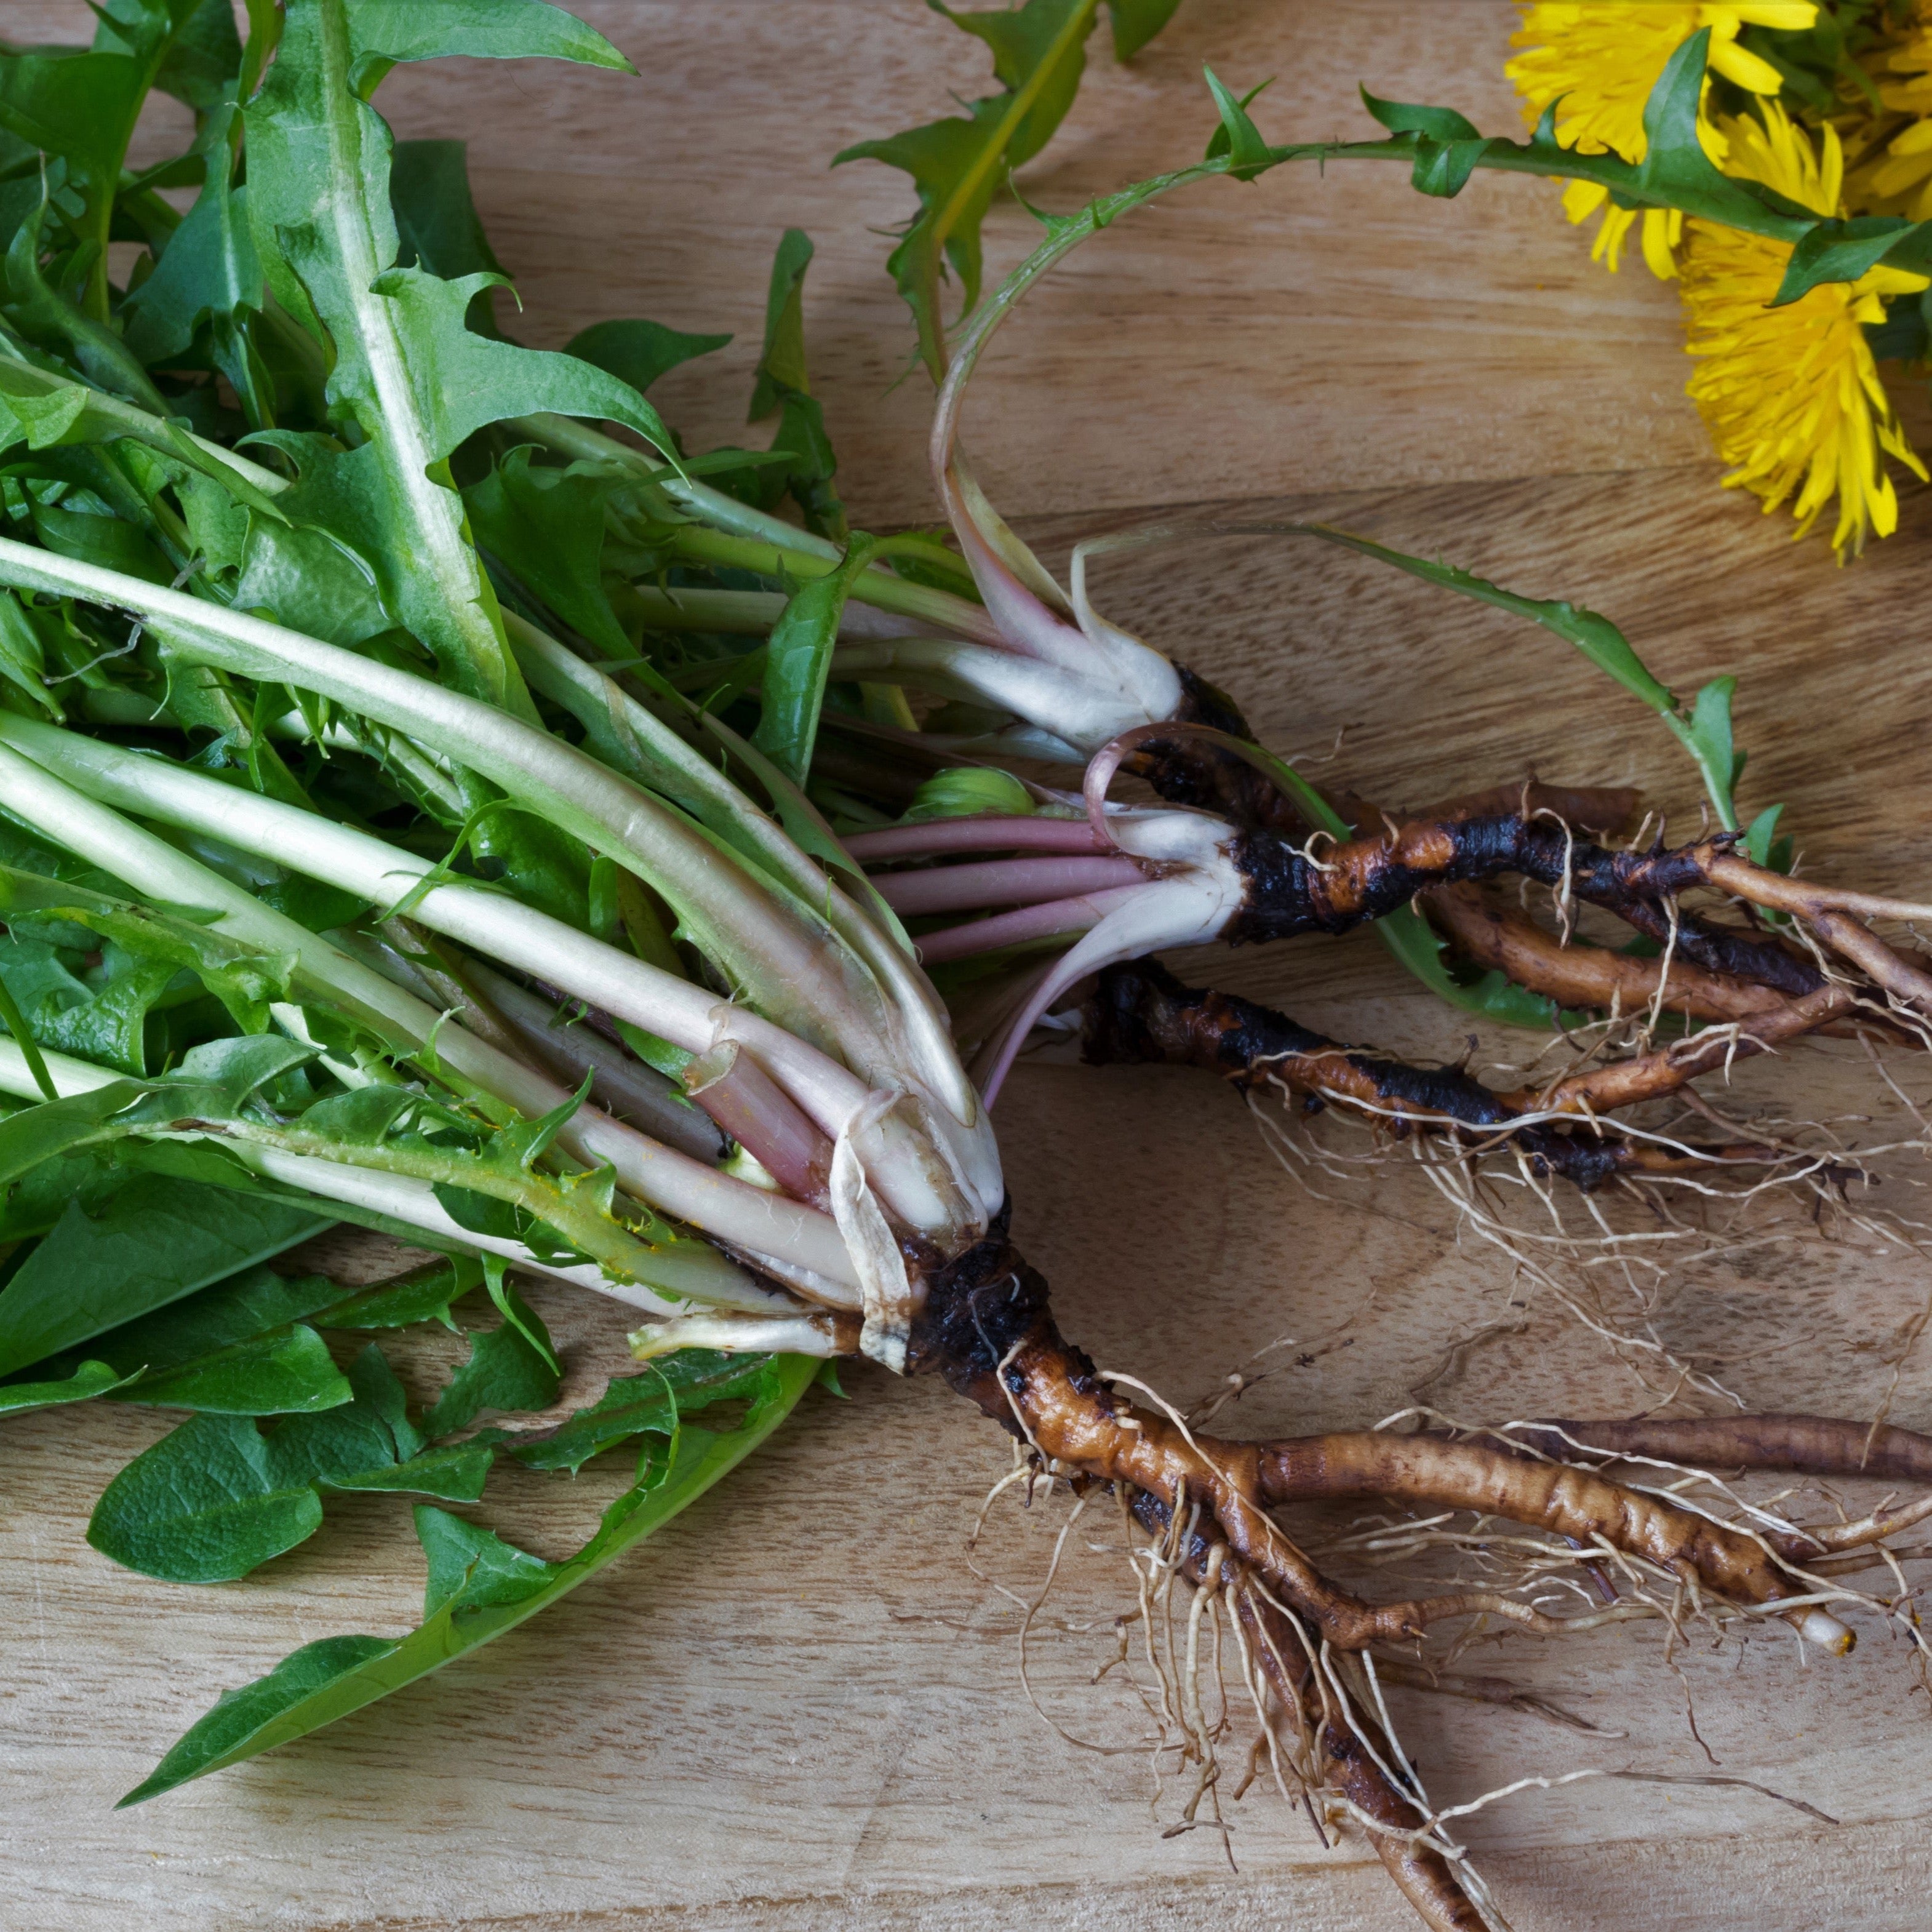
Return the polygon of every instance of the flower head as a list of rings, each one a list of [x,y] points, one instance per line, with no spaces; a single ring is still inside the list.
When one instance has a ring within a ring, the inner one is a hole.
[[[1932,0],[1914,0],[1864,61],[1885,112],[1871,130],[1877,142],[1850,172],[1850,197],[1860,213],[1898,214],[1918,221],[1932,216]],[[1894,116],[1913,117],[1898,128]]]
[[[1710,28],[1708,68],[1749,92],[1774,98],[1783,82],[1777,69],[1738,42],[1747,26],[1802,31],[1815,23],[1816,0],[1533,0],[1512,43],[1524,50],[1504,70],[1525,100],[1526,118],[1533,122],[1555,101],[1558,139],[1585,153],[1613,152],[1629,163],[1641,161],[1646,149],[1642,116],[1646,100],[1673,53],[1698,31]],[[1614,273],[1639,212],[1610,206],[1607,189],[1598,184],[1576,180],[1566,184],[1564,208],[1574,224],[1604,212],[1592,250]],[[1660,278],[1672,278],[1684,218],[1678,210],[1642,210],[1642,246],[1646,261]],[[1721,136],[1700,121],[1700,130],[1714,160],[1722,163]]]
[[[1790,499],[1803,536],[1835,494],[1839,502],[1834,548],[1858,550],[1869,530],[1887,536],[1897,526],[1897,497],[1882,458],[1889,452],[1924,478],[1928,472],[1911,447],[1881,382],[1863,326],[1883,320],[1883,296],[1926,288],[1928,278],[1879,266],[1851,284],[1824,284],[1784,307],[1770,307],[1791,256],[1791,245],[1695,218],[1688,220],[1679,266],[1689,352],[1702,363],[1687,387],[1722,458],[1735,466],[1724,482],[1758,494],[1767,512]],[[1725,122],[1731,171],[1828,217],[1841,212],[1844,159],[1838,134],[1827,125],[1819,146],[1773,101],[1762,103],[1760,117]]]

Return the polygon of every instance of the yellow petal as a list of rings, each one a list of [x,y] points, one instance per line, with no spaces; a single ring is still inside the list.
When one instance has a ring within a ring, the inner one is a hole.
[[[1816,0],[1741,0],[1741,4],[1721,6],[1710,10],[1712,13],[1734,16],[1739,22],[1763,26],[1780,31],[1803,31],[1815,25],[1818,10]]]
[[[1774,97],[1782,88],[1783,80],[1778,70],[1766,61],[1732,41],[1713,39],[1709,46],[1708,67],[1750,92]]]
[[[1666,280],[1677,279],[1678,272],[1673,251],[1681,235],[1682,215],[1678,210],[1646,209],[1642,232],[1642,247],[1645,261],[1656,278]]]

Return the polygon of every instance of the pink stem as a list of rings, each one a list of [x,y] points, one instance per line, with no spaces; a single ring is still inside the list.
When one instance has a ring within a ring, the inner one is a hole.
[[[728,1040],[689,1061],[682,1071],[683,1084],[696,1104],[758,1162],[787,1193],[823,1210],[829,1209],[829,1182],[833,1147],[825,1135],[747,1052]]]
[[[1030,940],[1073,934],[1090,929],[1114,909],[1148,888],[1144,878],[1138,884],[1051,902],[920,936],[914,942],[925,964],[932,964]]]
[[[848,854],[862,863],[963,850],[1016,850],[1082,854],[1108,849],[1110,842],[1097,838],[1087,821],[1066,818],[980,814],[884,828],[850,835],[843,841]]]
[[[898,913],[909,916],[975,910],[1000,905],[1031,904],[1143,882],[1146,874],[1131,858],[1088,856],[997,860],[874,876],[873,883],[886,903]]]

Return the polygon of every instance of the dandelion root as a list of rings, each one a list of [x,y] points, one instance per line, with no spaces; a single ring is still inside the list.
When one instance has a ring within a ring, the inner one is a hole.
[[[1610,1124],[1593,1119],[1578,1130],[1522,1117],[1562,1111],[1584,1114],[1592,1095],[1631,1066],[1640,1071],[1622,1081],[1632,1100],[1667,1092],[1722,1059],[1720,1046],[1742,1051],[1729,1035],[1688,1056],[1675,1049],[1595,1071],[1544,1094],[1496,1092],[1457,1068],[1418,1069],[1376,1052],[1342,1046],[1241,996],[1186,987],[1156,962],[1141,960],[1106,969],[1083,1009],[1083,1055],[1091,1064],[1169,1064],[1217,1072],[1244,1091],[1274,1082],[1304,1093],[1311,1108],[1330,1103],[1350,1107],[1402,1131],[1419,1128],[1459,1130],[1478,1144],[1508,1142],[1522,1148],[1540,1169],[1592,1189],[1620,1173],[1686,1172],[1705,1165],[1773,1160],[1778,1150],[1751,1143],[1681,1151],[1622,1138]],[[1626,1102],[1598,1100],[1592,1112]],[[1786,1004],[1774,1000],[1774,1012],[1786,1013]]]

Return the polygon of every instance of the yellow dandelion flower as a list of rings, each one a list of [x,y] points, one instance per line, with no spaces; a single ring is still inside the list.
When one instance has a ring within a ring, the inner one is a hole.
[[[1916,221],[1932,218],[1932,0],[1917,0],[1902,16],[1894,16],[1892,30],[1864,60],[1887,116],[1908,115],[1915,118],[1874,152],[1863,157],[1850,175],[1849,200],[1860,212],[1904,214]],[[1894,124],[1888,118],[1877,130]]]
[[[1839,500],[1834,548],[1858,551],[1869,530],[1889,536],[1897,526],[1898,500],[1882,457],[1888,451],[1924,479],[1928,472],[1908,442],[1880,380],[1862,326],[1883,319],[1882,296],[1926,288],[1928,278],[1880,266],[1850,284],[1825,284],[1786,307],[1769,307],[1791,256],[1791,245],[1695,218],[1687,221],[1679,271],[1689,353],[1701,361],[1688,387],[1722,460],[1735,466],[1723,481],[1759,495],[1767,513],[1790,499],[1803,536],[1834,495]],[[1844,154],[1836,131],[1826,126],[1820,146],[1773,101],[1763,102],[1761,117],[1724,122],[1732,174],[1756,181],[1824,216],[1841,212]]]
[[[1504,68],[1526,103],[1526,118],[1532,125],[1554,100],[1558,140],[1586,153],[1614,152],[1628,162],[1641,161],[1646,149],[1642,120],[1645,104],[1672,54],[1699,30],[1711,28],[1708,68],[1753,93],[1775,97],[1782,83],[1777,69],[1737,42],[1746,26],[1794,31],[1811,27],[1817,14],[1816,0],[1531,0],[1511,44],[1525,50]],[[1577,224],[1604,211],[1591,252],[1614,273],[1639,211],[1617,208],[1600,184],[1575,180],[1566,184],[1563,204],[1570,221]],[[1660,279],[1673,278],[1684,217],[1676,210],[1642,210],[1642,248],[1646,262]],[[1708,152],[1721,165],[1720,141],[1700,123]]]

